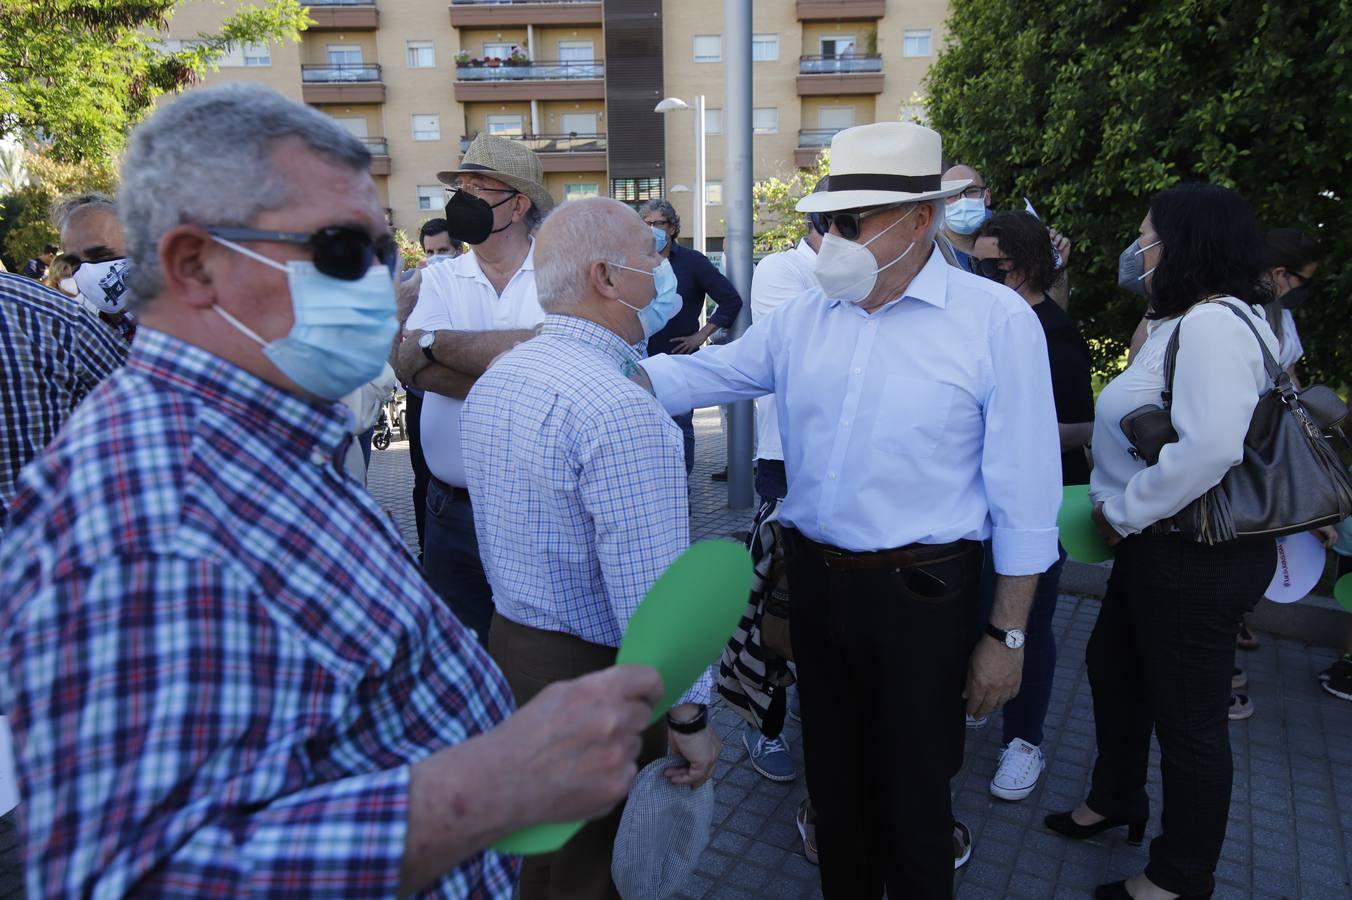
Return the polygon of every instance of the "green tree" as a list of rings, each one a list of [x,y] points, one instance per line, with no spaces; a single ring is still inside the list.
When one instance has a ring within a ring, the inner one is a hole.
[[[948,28],[950,43],[928,75],[928,114],[944,138],[946,157],[977,166],[992,187],[998,207],[1022,208],[1025,195],[1072,243],[1072,310],[1101,348],[1099,366],[1112,370],[1144,308],[1139,299],[1115,287],[1118,253],[1133,239],[1152,193],[1184,180],[1206,180],[1238,189],[1253,203],[1265,227],[1295,226],[1317,235],[1330,251],[1314,295],[1297,316],[1306,353],[1305,371],[1336,383],[1352,383],[1352,342],[1347,325],[1352,288],[1352,204],[1347,203],[1352,136],[1352,2],[1279,2],[1264,0],[1197,0],[1105,2],[1101,0],[952,0]]]
[[[57,242],[59,236],[49,218],[49,211],[53,200],[65,194],[93,190],[115,193],[117,178],[112,161],[75,163],[61,161],[44,152],[25,155],[25,165],[30,177],[29,183],[0,201],[0,233],[3,237],[4,258],[8,266],[19,265],[39,252],[44,244]]]
[[[796,203],[814,188],[818,181],[828,174],[830,152],[829,148],[823,150],[812,168],[797,171],[787,178],[771,177],[760,180],[753,185],[753,218],[754,248],[757,253],[771,253],[791,249],[806,234],[806,217],[795,210]]]
[[[217,34],[199,34],[195,43],[173,53],[162,49],[159,40],[180,0],[0,0],[4,26],[0,30],[0,136],[43,144],[54,159],[68,162],[111,160],[121,148],[127,132],[149,111],[159,96],[187,87],[236,43],[298,40],[310,17],[298,0],[264,0],[259,7],[243,7],[225,20]]]

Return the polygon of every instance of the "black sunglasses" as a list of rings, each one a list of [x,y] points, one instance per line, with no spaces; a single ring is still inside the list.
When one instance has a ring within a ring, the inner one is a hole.
[[[1007,258],[988,258],[984,259],[972,259],[974,273],[990,279],[1002,280],[1007,271],[1000,268],[1000,264],[1013,261]]]
[[[883,211],[898,208],[905,204],[897,203],[860,210],[853,210],[817,213],[820,223],[814,223],[814,227],[818,228],[823,235],[834,227],[841,237],[850,241],[858,240],[862,220]]]
[[[392,236],[384,234],[374,238],[365,230],[350,226],[328,226],[309,234],[293,232],[261,230],[248,228],[214,227],[205,229],[213,236],[237,242],[254,241],[280,242],[302,245],[310,250],[316,270],[328,276],[352,282],[363,278],[377,259],[384,264],[393,279],[400,265],[400,253]]]

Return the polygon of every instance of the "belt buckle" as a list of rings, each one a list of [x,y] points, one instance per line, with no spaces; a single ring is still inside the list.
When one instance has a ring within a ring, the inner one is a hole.
[[[846,558],[846,554],[842,551],[838,549],[819,544],[818,550],[823,559],[823,563],[827,568],[831,568],[833,562],[840,562]]]

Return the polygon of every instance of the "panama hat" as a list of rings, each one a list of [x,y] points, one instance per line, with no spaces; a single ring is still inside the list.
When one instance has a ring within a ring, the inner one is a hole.
[[[463,174],[478,174],[493,178],[528,196],[541,213],[549,212],[555,201],[544,186],[543,168],[538,156],[520,141],[495,136],[481,132],[473,139],[458,168],[436,173],[438,178],[443,184],[453,184],[457,176]]]
[[[971,183],[970,179],[942,181],[943,162],[940,134],[931,129],[914,123],[882,122],[845,129],[834,136],[831,143],[829,179],[826,190],[803,197],[795,207],[801,213],[825,212],[944,198],[956,195]]]

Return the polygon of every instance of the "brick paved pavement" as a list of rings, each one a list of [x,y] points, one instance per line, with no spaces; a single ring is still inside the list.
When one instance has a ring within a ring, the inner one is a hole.
[[[1231,726],[1236,773],[1230,825],[1218,875],[1217,898],[1344,898],[1352,895],[1352,707],[1329,697],[1316,688],[1313,675],[1333,661],[1333,651],[1265,637],[1262,649],[1241,656],[1250,678],[1256,716]],[[1121,830],[1078,844],[1044,831],[1041,817],[1076,805],[1085,795],[1095,747],[1089,690],[1083,664],[1084,650],[1098,608],[1095,600],[1063,595],[1055,620],[1060,655],[1044,746],[1050,767],[1034,794],[1020,804],[993,800],[986,789],[999,751],[999,716],[984,729],[969,733],[967,766],[954,782],[955,808],[976,837],[972,860],[958,875],[958,898],[1084,898],[1097,883],[1128,876],[1143,867],[1147,851],[1126,846]],[[802,780],[778,785],[759,777],[746,762],[737,715],[720,706],[713,717],[724,739],[723,763],[717,776],[716,833],[694,876],[681,888],[681,898],[819,898],[817,869],[805,861],[792,819],[805,790]],[[708,478],[725,460],[717,413],[705,410],[697,415],[698,459],[692,482],[692,532],[696,538],[725,535],[748,528],[750,511],[728,511],[725,486]],[[406,444],[397,443],[374,456],[369,487],[411,540],[414,534]],[[12,816],[0,820],[0,900],[20,897]],[[1154,765],[1149,789],[1155,814],[1149,832],[1158,833],[1159,783]],[[785,731],[801,770],[800,728],[791,720]]]

